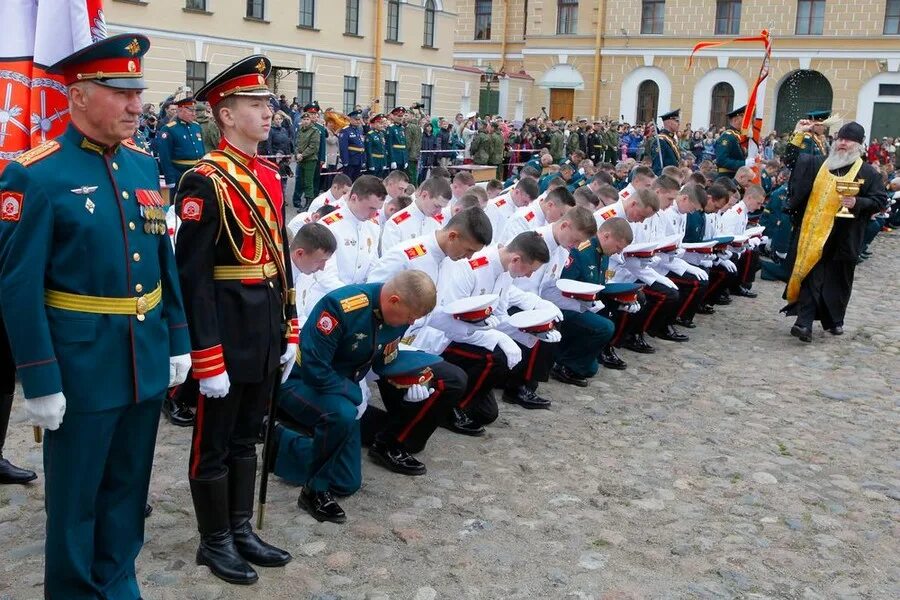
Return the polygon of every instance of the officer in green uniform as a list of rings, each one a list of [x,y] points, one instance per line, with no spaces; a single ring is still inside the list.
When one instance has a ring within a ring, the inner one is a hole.
[[[408,155],[406,141],[406,135],[404,127],[402,123],[402,118],[406,111],[405,107],[399,106],[393,109],[390,113],[390,119],[392,123],[387,129],[385,136],[387,148],[387,154],[390,169],[406,170],[408,162]]]
[[[44,593],[47,598],[73,600],[120,599],[137,600],[140,596],[134,562],[143,544],[144,514],[161,404],[167,388],[183,381],[188,371],[190,346],[172,245],[167,233],[156,161],[131,141],[141,110],[141,91],[146,87],[140,66],[150,40],[139,34],[120,34],[92,44],[54,64],[49,72],[61,75],[67,87],[72,122],[63,135],[19,156],[0,176],[0,303],[31,423],[48,430],[44,443],[46,532]]]
[[[209,107],[207,103],[203,102],[195,104],[195,109],[197,121],[201,129],[201,137],[206,153],[218,148],[220,142],[221,136],[219,129],[209,112]]]
[[[298,167],[298,175],[292,200],[295,207],[308,206],[318,194],[315,185],[315,172],[319,165],[318,156],[321,139],[319,131],[313,124],[313,120],[317,118],[315,112],[304,112],[300,120],[300,124],[295,142],[296,156]],[[302,202],[298,191],[302,191]]]
[[[326,163],[326,142],[328,131],[321,122],[321,109],[317,101],[315,101],[305,107],[303,112],[308,112],[311,116],[311,121],[313,125],[319,133],[319,146],[317,156],[318,159],[314,169],[313,186],[316,194],[320,194],[326,190],[323,190],[321,173]]]
[[[196,122],[195,103],[191,90],[183,87],[177,91],[173,102],[177,107],[176,117],[164,125],[159,135],[158,148],[160,169],[165,178],[167,186],[176,187],[182,175],[195,164],[206,153],[201,126]]]
[[[615,121],[610,121],[606,130],[606,147],[605,162],[615,163],[617,159],[620,140],[617,128],[619,123]]]
[[[827,156],[828,150],[825,135],[827,128],[824,122],[829,118],[831,114],[830,110],[819,110],[809,112],[806,117],[814,123],[810,132],[795,132],[791,141],[794,145],[800,147],[800,154],[806,154],[814,156]]]
[[[554,370],[550,373],[556,379],[585,379],[597,374],[600,360],[610,368],[624,368],[624,364],[609,344],[615,332],[611,307],[606,307],[605,314],[591,309],[580,312],[562,309],[564,319],[559,325],[562,336]],[[605,283],[609,256],[621,252],[633,239],[631,227],[624,218],[615,217],[601,223],[596,236],[571,251],[568,261],[561,274],[561,279],[568,279],[601,285]]]
[[[680,122],[680,108],[659,116],[663,123],[663,129],[659,131],[650,144],[650,153],[652,161],[652,170],[657,177],[661,175],[663,168],[667,166],[678,166],[680,162],[680,151],[678,145],[677,133]]]
[[[489,151],[488,164],[492,165],[496,167],[496,178],[502,180],[503,178],[503,164],[505,143],[496,122],[491,126],[488,138],[489,144]]]
[[[793,267],[786,263],[790,242],[792,227],[790,216],[784,210],[788,197],[788,188],[787,181],[790,171],[785,169],[777,178],[784,182],[771,193],[764,209],[763,217],[760,222],[766,227],[765,234],[770,240],[769,247],[772,261],[761,261],[761,277],[766,280],[778,280],[787,282]]]
[[[418,164],[420,157],[423,129],[416,114],[409,113],[404,117],[408,154],[408,161],[407,174],[412,185],[418,186]],[[412,108],[416,108],[415,104]]]
[[[469,152],[474,164],[479,165],[487,165],[490,158],[491,144],[490,137],[492,126],[490,123],[486,122],[479,127],[477,132],[473,137],[469,148]]]
[[[386,120],[384,115],[379,113],[371,117],[369,121],[369,131],[366,137],[365,145],[369,170],[370,174],[382,179],[388,174],[388,164],[386,146],[385,131]]]
[[[565,158],[565,136],[561,129],[564,125],[564,122],[560,120],[550,124],[549,149],[554,164],[558,164]]]
[[[571,157],[574,152],[581,149],[578,128],[573,124],[568,127],[569,134],[566,140],[566,156]]]
[[[743,106],[727,114],[728,126],[715,142],[715,152],[718,175],[733,178],[739,168],[747,164],[747,152],[741,141],[742,137],[740,129],[746,106]]]

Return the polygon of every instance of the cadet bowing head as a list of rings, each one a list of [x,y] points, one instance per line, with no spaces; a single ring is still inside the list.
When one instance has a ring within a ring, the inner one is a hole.
[[[619,253],[633,241],[633,231],[630,225],[626,219],[619,217],[614,217],[608,220],[603,221],[597,231],[597,236],[603,253],[608,256]]]
[[[290,256],[292,262],[302,274],[311,274],[323,270],[327,261],[335,251],[337,246],[336,239],[332,232],[325,226],[316,222],[303,225],[292,239],[290,246]]]
[[[526,231],[517,235],[505,246],[501,248],[501,262],[512,277],[528,277],[543,265],[549,262],[550,257],[549,250],[542,236],[535,231]]]
[[[675,198],[681,186],[678,180],[667,175],[663,174],[653,182],[651,189],[655,192],[659,200],[659,210],[663,210],[667,209]]]
[[[631,170],[631,185],[637,190],[649,188],[653,182],[655,176],[651,168],[644,165],[638,165]]]
[[[409,177],[405,172],[398,170],[394,170],[384,178],[383,182],[389,196],[395,198],[405,193],[405,189],[409,181]]]
[[[754,170],[747,166],[742,166],[736,171],[735,175],[735,179],[742,187],[746,187],[751,184],[755,176]]]
[[[759,185],[753,184],[746,188],[743,200],[749,212],[753,212],[759,210],[765,202],[766,194],[764,189]]]
[[[491,179],[487,184],[485,188],[488,198],[491,199],[497,196],[502,191],[504,186],[502,182],[496,179]]]
[[[568,249],[575,248],[595,235],[597,230],[597,223],[592,211],[582,206],[576,206],[567,211],[552,227],[555,238],[558,244]]]
[[[576,206],[582,206],[592,211],[597,209],[600,203],[599,199],[595,193],[587,186],[577,188],[573,194],[576,202]]]
[[[384,199],[387,194],[385,187],[380,179],[372,175],[361,175],[354,183],[350,191],[347,206],[355,217],[362,221],[374,218],[383,205]]]
[[[707,194],[705,190],[702,186],[693,183],[689,183],[681,188],[676,199],[676,203],[679,211],[683,214],[688,214],[699,210],[703,210],[707,203]]]
[[[602,184],[595,192],[600,204],[604,206],[608,206],[617,202],[618,200],[618,190],[610,184]]]
[[[541,173],[536,168],[529,166],[524,166],[520,172],[520,181],[529,178],[535,180],[539,178]]]
[[[428,178],[419,186],[416,196],[415,202],[418,208],[427,216],[432,217],[436,216],[450,203],[451,197],[451,185],[446,179],[440,178]],[[462,197],[461,193],[457,198]]]
[[[471,258],[473,254],[479,251],[492,240],[492,228],[490,220],[480,207],[470,207],[455,214],[443,229],[437,232],[438,242],[445,254],[452,260],[458,260],[464,258]]]
[[[383,208],[386,218],[389,218],[399,211],[412,204],[413,199],[409,196],[404,194],[396,197],[391,197],[391,199],[385,202]]]
[[[452,196],[458,198],[462,196],[468,189],[475,185],[474,177],[470,171],[459,171],[454,175],[451,186],[452,192]]]
[[[478,188],[473,188],[466,192],[462,197],[458,199],[456,203],[452,208],[451,213],[453,217],[463,210],[470,208],[481,208],[480,199],[478,195],[473,191]]]
[[[436,305],[436,288],[434,282],[425,272],[416,270],[405,270],[392,277],[383,285],[380,295],[380,306],[385,323],[392,326],[399,326],[411,324],[416,320],[430,313]]]
[[[520,207],[526,206],[540,195],[539,187],[537,181],[529,177],[523,177],[515,186],[512,191],[510,196],[515,206]]]
[[[575,206],[575,200],[573,195],[563,185],[550,190],[545,198],[541,202],[541,207],[548,223],[552,223],[558,220],[571,208]]]
[[[713,213],[718,211],[726,205],[730,198],[730,190],[718,182],[711,184],[707,189],[707,204],[705,208],[705,213]]]
[[[630,222],[635,223],[639,223],[652,216],[659,210],[659,200],[655,192],[649,189],[642,189],[631,195],[623,200],[624,214],[625,218]]]

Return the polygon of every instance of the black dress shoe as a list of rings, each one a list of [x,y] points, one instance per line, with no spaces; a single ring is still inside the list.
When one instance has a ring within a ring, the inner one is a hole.
[[[728,295],[723,294],[714,300],[712,304],[719,305],[728,305],[732,303],[732,298]]]
[[[605,346],[600,355],[600,360],[604,367],[617,370],[622,370],[626,369],[627,365],[617,354],[612,346]]]
[[[747,287],[740,286],[731,292],[733,295],[742,297],[751,298],[755,298],[759,295]]]
[[[394,445],[390,445],[376,439],[369,448],[369,456],[377,463],[394,472],[405,475],[414,476],[424,475],[426,472],[426,466],[401,447]]]
[[[35,472],[17,467],[4,458],[0,454],[0,484],[23,484],[33,481],[38,478]]]
[[[683,327],[690,329],[696,328],[696,324],[691,320],[686,319],[682,317],[675,319],[676,324]]]
[[[701,304],[697,309],[697,314],[710,315],[715,313],[715,307],[710,304]]]
[[[688,342],[689,337],[679,332],[672,326],[668,325],[663,329],[655,333],[654,337],[668,341],[679,342]]]
[[[250,563],[264,567],[277,567],[284,566],[292,560],[291,554],[264,541],[254,532],[249,522],[246,522],[232,531],[235,546],[241,556]]]
[[[648,343],[642,334],[632,334],[623,345],[623,347],[638,353],[647,354],[655,353],[655,348]]]
[[[444,428],[459,434],[477,437],[483,435],[486,431],[483,425],[473,420],[462,410],[458,408],[454,408],[444,424]]]
[[[313,492],[303,488],[298,498],[297,504],[301,509],[305,510],[314,518],[320,522],[344,523],[346,520],[346,514],[334,499],[332,493],[328,491]]]
[[[521,386],[514,389],[508,389],[504,391],[503,398],[504,402],[520,405],[524,408],[532,410],[535,409],[549,409],[551,406],[551,401],[544,398],[538,395],[532,390],[526,386]]]
[[[810,343],[812,340],[812,332],[811,327],[806,327],[798,325],[793,325],[790,332],[792,336],[799,338],[801,342]]]
[[[574,385],[580,387],[587,387],[588,383],[587,379],[581,377],[567,367],[557,363],[551,368],[550,376],[554,379],[563,383]]]
[[[843,335],[844,331],[841,325],[836,325],[828,330],[832,335],[837,336]]]
[[[153,507],[148,503],[149,504],[145,504],[144,515],[145,519],[150,517],[153,511]]]
[[[258,574],[238,552],[234,544],[233,537],[231,531],[227,529],[211,534],[201,535],[201,542],[196,555],[196,561],[198,565],[207,566],[214,575],[229,583],[241,585],[249,585],[258,582]]]
[[[194,423],[194,415],[189,408],[173,397],[167,394],[163,404],[162,411],[171,424],[180,427],[191,427]]]

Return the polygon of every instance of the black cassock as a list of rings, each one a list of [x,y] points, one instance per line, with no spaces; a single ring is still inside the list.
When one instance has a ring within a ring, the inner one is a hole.
[[[797,324],[808,326],[818,319],[826,330],[843,324],[845,312],[850,299],[856,263],[861,250],[866,227],[872,216],[883,209],[887,203],[886,187],[881,173],[868,163],[863,163],[857,175],[856,180],[863,180],[854,208],[849,210],[855,218],[836,218],[833,228],[826,241],[819,261],[803,280],[797,301],[783,308],[782,312],[797,317]],[[816,176],[827,157],[799,154],[799,148],[790,143],[785,152],[784,161],[792,170],[789,186],[789,196],[785,211],[791,215],[794,229],[786,265],[793,266],[805,210]],[[838,177],[846,174],[851,167],[847,166],[831,172]]]

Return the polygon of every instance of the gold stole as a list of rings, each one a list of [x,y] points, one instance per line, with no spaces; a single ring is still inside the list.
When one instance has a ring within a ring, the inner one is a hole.
[[[838,177],[832,174],[823,163],[816,176],[807,204],[801,227],[794,266],[787,288],[786,298],[789,303],[796,302],[799,294],[801,283],[821,258],[824,245],[833,228],[835,216],[841,206],[840,197],[836,190],[835,181],[854,181],[863,163],[862,158],[858,158],[844,176]]]

